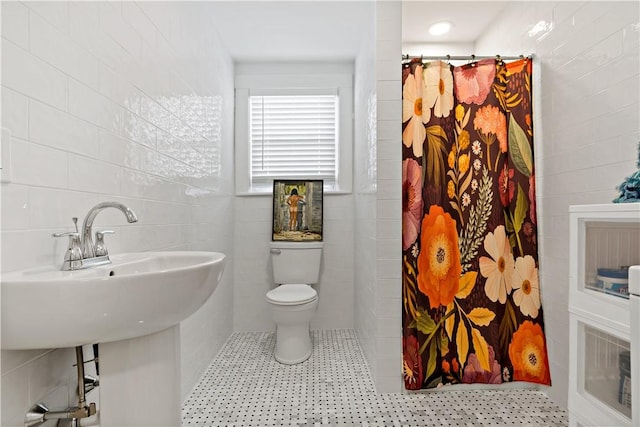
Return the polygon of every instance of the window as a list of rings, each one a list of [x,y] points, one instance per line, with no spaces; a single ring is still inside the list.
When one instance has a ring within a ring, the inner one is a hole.
[[[274,177],[289,178],[305,177],[335,181],[339,142],[337,129],[338,121],[338,97],[334,95],[304,95],[276,96],[249,96],[249,139],[252,183],[271,184]]]
[[[324,179],[325,192],[351,192],[352,112],[353,108],[351,74],[340,74],[332,73],[313,75],[302,73],[298,75],[236,75],[236,193],[241,194],[263,194],[271,192],[273,179]]]

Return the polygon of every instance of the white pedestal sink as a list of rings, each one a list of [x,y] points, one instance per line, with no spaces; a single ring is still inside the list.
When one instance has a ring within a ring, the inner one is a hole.
[[[200,308],[216,288],[224,270],[225,254],[211,252],[148,252],[112,255],[112,264],[79,271],[59,271],[52,267],[33,269],[3,274],[1,286],[2,350],[17,350],[73,347],[86,344],[100,343],[100,401],[99,410],[101,426],[180,426],[180,358],[179,323]]]

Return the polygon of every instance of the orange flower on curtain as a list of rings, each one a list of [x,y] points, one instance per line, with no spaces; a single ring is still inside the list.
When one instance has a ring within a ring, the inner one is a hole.
[[[522,323],[518,329],[513,335],[513,339],[509,347],[509,356],[513,365],[513,372],[514,380],[533,382],[543,384],[550,384],[550,376],[546,347],[543,331],[540,325],[527,320]]]
[[[446,306],[451,303],[458,290],[461,268],[458,247],[458,240],[455,221],[438,206],[431,206],[428,214],[424,218],[422,225],[420,253],[418,257],[418,286],[421,292],[428,297],[431,308],[435,308],[442,305]]]
[[[490,154],[492,145],[497,139],[501,153],[507,152],[507,136],[506,117],[497,107],[490,105],[486,105],[478,110],[475,116],[473,123],[474,128],[478,133],[480,140],[485,143],[487,152],[487,164],[491,168],[491,158]],[[496,165],[492,168],[496,171],[499,158],[496,158]]]
[[[535,196],[535,174],[531,98],[531,60],[524,59],[507,64],[491,59],[457,68],[440,61],[405,64],[403,70],[403,264],[402,268],[403,340],[403,374],[406,389],[429,388],[458,383],[500,383],[514,380],[550,384],[540,293]]]

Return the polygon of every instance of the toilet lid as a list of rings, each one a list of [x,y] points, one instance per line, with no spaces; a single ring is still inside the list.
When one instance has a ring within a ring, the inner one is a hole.
[[[277,287],[266,294],[267,302],[280,305],[296,305],[310,302],[317,298],[317,291],[307,284],[285,284]]]

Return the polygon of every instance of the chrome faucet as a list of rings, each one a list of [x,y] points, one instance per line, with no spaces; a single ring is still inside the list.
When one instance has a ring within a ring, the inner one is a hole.
[[[121,203],[111,201],[100,203],[89,210],[83,222],[82,228],[82,232],[78,234],[77,225],[77,218],[73,218],[76,228],[76,232],[58,233],[53,234],[53,237],[69,237],[69,245],[65,255],[64,261],[61,269],[64,271],[81,269],[101,265],[107,264],[111,262],[103,240],[104,234],[113,233],[111,230],[103,230],[96,233],[97,242],[94,245],[92,234],[92,227],[96,216],[105,208],[115,208],[121,210],[129,223],[137,222],[137,217],[133,211]]]
[[[132,223],[137,222],[137,217],[133,211],[121,203],[112,201],[100,203],[89,210],[83,222],[81,238],[81,246],[83,257],[83,259],[87,259],[96,257],[95,248],[93,241],[92,232],[93,221],[102,210],[106,208],[116,208],[123,212],[126,218],[128,223]]]

